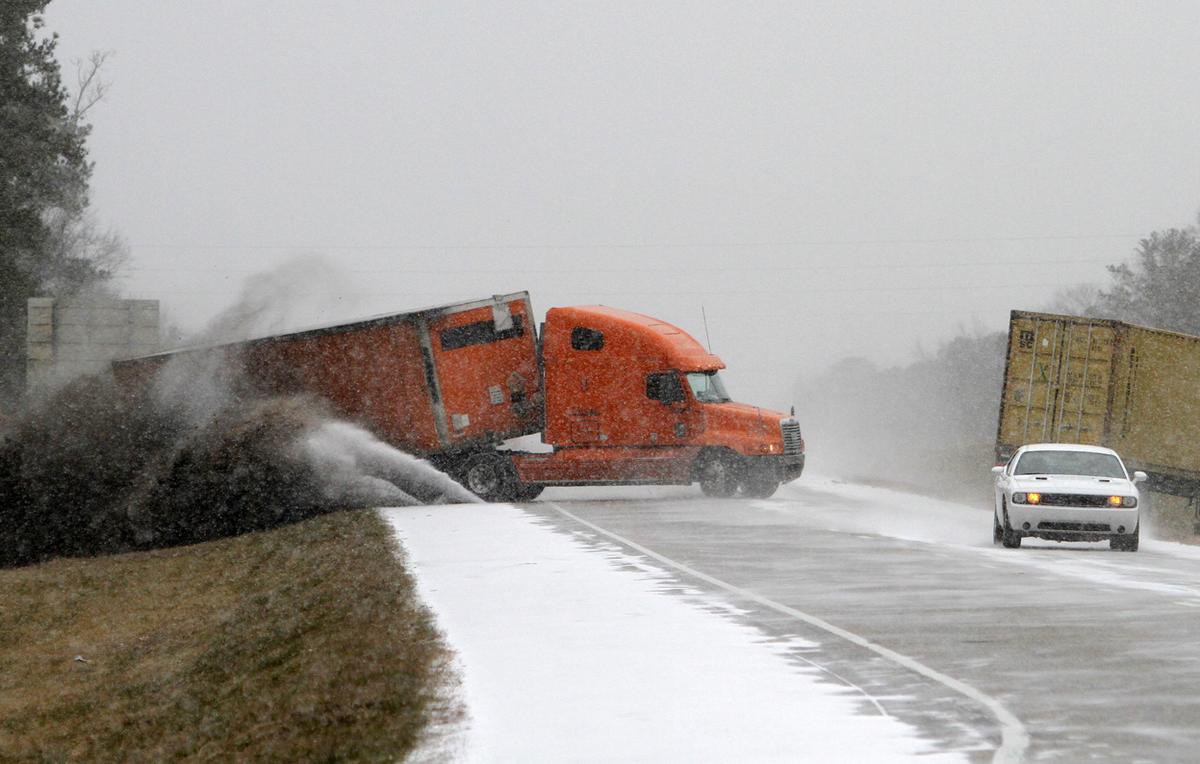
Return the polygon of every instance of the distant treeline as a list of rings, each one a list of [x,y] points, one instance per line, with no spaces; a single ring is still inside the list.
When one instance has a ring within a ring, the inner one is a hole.
[[[985,491],[996,430],[1007,337],[1006,332],[976,332],[951,339],[907,366],[883,367],[861,357],[844,359],[816,376],[801,380],[797,387],[813,470],[848,477],[921,486],[960,495],[977,495]],[[1200,335],[1200,225],[1157,232],[1140,241],[1129,263],[1108,266],[1109,282],[1107,289],[1076,288],[1064,291],[1044,310],[1074,315],[1115,319],[1148,326]]]

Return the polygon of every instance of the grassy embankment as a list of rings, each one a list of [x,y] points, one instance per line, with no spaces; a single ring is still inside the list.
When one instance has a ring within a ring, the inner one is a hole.
[[[190,546],[88,559],[58,559],[38,565],[0,570],[0,759],[113,761],[169,759],[397,760],[411,750],[430,722],[448,721],[457,713],[446,691],[452,681],[447,651],[394,552],[389,531],[373,512],[340,512],[273,530]]]

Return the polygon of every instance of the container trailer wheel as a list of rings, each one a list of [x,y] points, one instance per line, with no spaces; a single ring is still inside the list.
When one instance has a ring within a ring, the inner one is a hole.
[[[518,486],[515,470],[510,459],[496,452],[485,452],[472,455],[465,460],[459,471],[462,485],[482,499],[489,502],[498,502],[511,501],[517,498]]]

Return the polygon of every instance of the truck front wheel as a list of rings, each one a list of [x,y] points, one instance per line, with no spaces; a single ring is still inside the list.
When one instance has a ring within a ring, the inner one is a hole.
[[[732,497],[738,490],[741,465],[732,455],[718,453],[704,457],[697,470],[698,478],[702,492],[707,496],[719,498],[725,498]]]

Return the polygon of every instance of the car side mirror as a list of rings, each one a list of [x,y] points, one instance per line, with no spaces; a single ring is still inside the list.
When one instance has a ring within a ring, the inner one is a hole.
[[[1002,465],[998,466],[991,467],[991,473],[994,475],[1000,475],[1005,471],[1005,467]]]
[[[1144,482],[1148,480],[1148,473],[1139,470],[1134,472],[1133,481],[1135,483]]]

